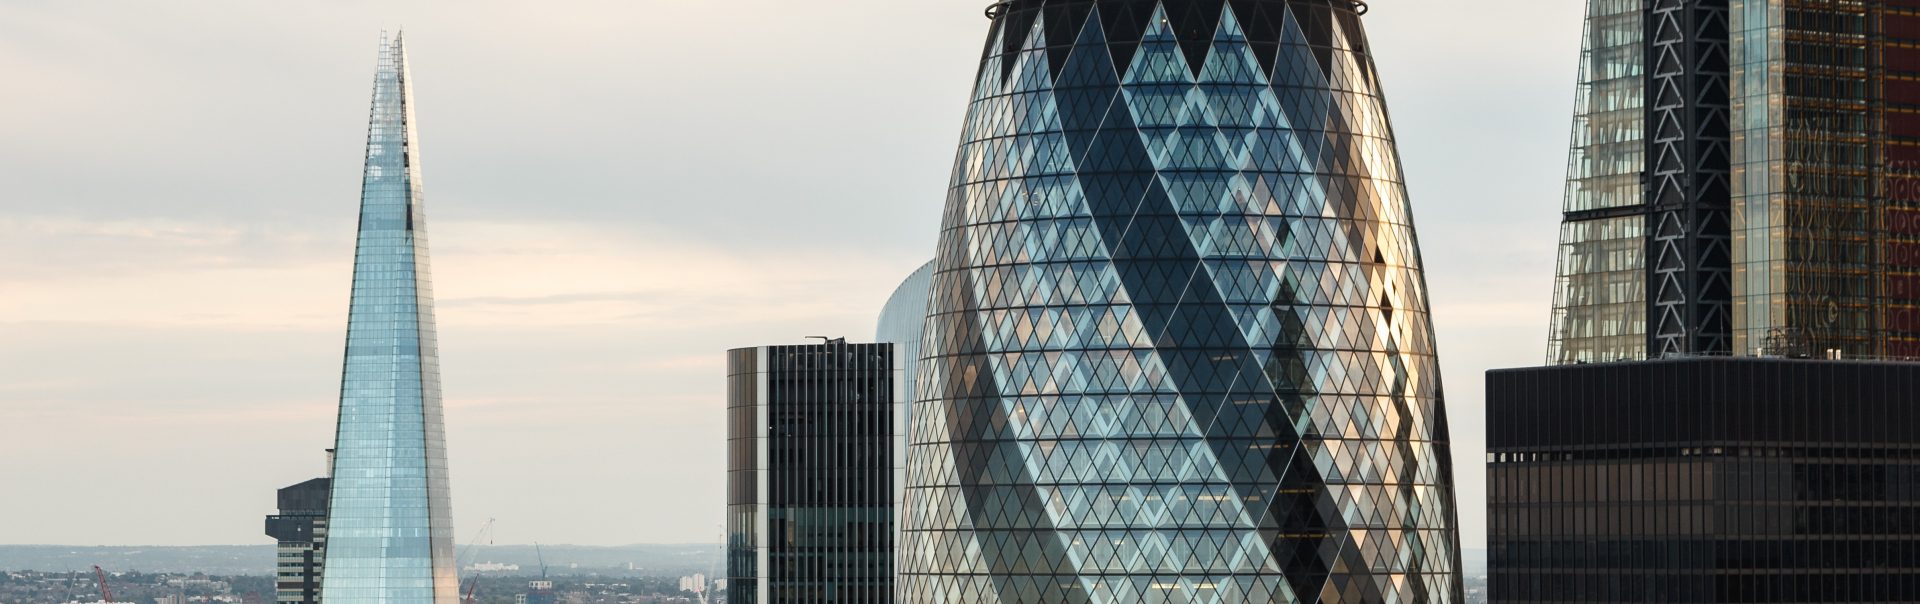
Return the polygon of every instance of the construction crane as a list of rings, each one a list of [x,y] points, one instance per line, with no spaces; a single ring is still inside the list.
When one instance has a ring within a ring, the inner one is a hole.
[[[114,601],[108,583],[106,575],[99,565],[94,565],[93,568],[96,574],[100,590],[102,592],[103,602],[111,603]]]
[[[547,566],[544,562],[544,557],[540,546],[538,542],[535,542],[537,560],[540,566],[541,576],[543,580],[547,578]]]
[[[464,557],[469,564],[473,562],[470,556],[477,544],[489,533],[496,521],[496,518],[489,518],[482,528],[478,530],[466,546],[460,555],[456,556],[456,573],[461,561]],[[478,571],[476,570],[470,577],[470,584],[466,594],[460,601],[470,603],[475,601],[478,584]]]
[[[526,604],[554,604],[555,600],[552,582],[547,579],[547,566],[544,561],[544,556],[542,548],[536,540],[535,545],[537,559],[541,569],[541,578],[536,581],[530,582],[527,596],[525,600]]]
[[[719,561],[726,557],[727,535],[723,524],[719,528],[719,554],[716,558],[710,559],[709,572],[696,593],[700,604],[709,604],[709,595],[718,580],[717,574]]]
[[[68,602],[75,601],[74,594],[76,584],[79,580],[81,575],[80,571],[74,571],[70,576],[65,589],[66,592],[62,599]]]

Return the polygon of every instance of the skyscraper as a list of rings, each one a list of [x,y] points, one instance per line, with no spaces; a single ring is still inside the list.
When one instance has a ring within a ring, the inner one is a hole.
[[[1554,308],[1550,330],[1549,363],[1597,362],[1646,357],[1645,249],[1647,245],[1643,173],[1645,161],[1645,58],[1642,1],[1590,0],[1580,64],[1572,141],[1565,192]]]
[[[1365,4],[1346,0],[1014,0],[997,3],[946,205],[909,447],[900,594],[905,602],[1454,602],[1462,600],[1448,435],[1420,258],[1387,112],[1362,25]]]
[[[1920,274],[1911,159],[1920,158],[1920,4],[1906,0],[1826,1],[1774,0],[1589,0],[1548,367],[1488,372],[1491,593],[1493,602],[1908,602],[1920,588],[1909,565],[1920,499],[1920,441],[1910,434],[1912,388],[1920,372],[1916,359],[1916,274]]]
[[[1920,145],[1920,6],[1909,0],[1883,0],[1815,3],[1784,0],[1733,0],[1728,3],[1732,61],[1731,96],[1733,298],[1732,345],[1736,352],[1820,356],[1832,351],[1850,357],[1920,358],[1920,292],[1914,286],[1920,273],[1920,198],[1912,194]]]
[[[735,349],[728,352],[728,449],[727,570],[728,600],[734,604],[887,604],[893,601],[897,472],[893,452],[897,429],[899,372],[893,344],[850,344],[834,339],[823,344]]]
[[[406,54],[401,36],[381,42],[368,135],[331,492],[327,558],[322,581],[322,600],[331,604],[455,604],[458,594],[452,545],[446,454],[418,140]]]
[[[903,403],[909,403],[914,399],[915,367],[918,363],[927,315],[934,263],[929,261],[910,274],[897,288],[883,308],[876,330],[876,342],[895,344],[901,360]],[[909,414],[910,409],[902,409]]]
[[[1493,371],[1489,375],[1490,601],[1499,604],[1650,603],[1913,602],[1920,588],[1920,431],[1920,412],[1911,395],[1920,384],[1920,364],[1769,358],[1680,358],[1647,361],[1569,365]]]
[[[1920,358],[1920,209],[1920,169],[1920,51],[1920,7],[1898,1],[1800,2],[1785,0],[1589,0],[1566,194],[1549,363],[1562,364],[1709,354]]]

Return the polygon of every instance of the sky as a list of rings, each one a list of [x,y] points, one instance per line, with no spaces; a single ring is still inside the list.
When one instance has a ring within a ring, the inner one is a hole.
[[[0,2],[0,403],[0,544],[165,545],[270,543],[261,528],[277,488],[324,474],[322,450],[332,443],[369,95],[380,31],[404,28],[411,57],[438,315],[457,538],[465,540],[492,517],[494,543],[624,544],[717,542],[724,500],[724,350],[832,334],[871,340],[878,311],[901,279],[931,256],[966,101],[988,25],[981,0],[539,1],[265,3],[236,0],[157,2]],[[1452,425],[1464,547],[1485,546],[1483,371],[1543,361],[1583,3],[1573,0],[1375,0],[1365,20],[1390,104],[1425,257]]]

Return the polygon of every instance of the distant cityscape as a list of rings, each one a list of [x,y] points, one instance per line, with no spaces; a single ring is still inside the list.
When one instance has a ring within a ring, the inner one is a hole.
[[[426,226],[419,130],[404,36],[382,38],[375,69],[335,439],[316,471],[286,476],[262,527],[274,545],[191,548],[0,546],[0,604],[1054,604],[1765,602],[1920,602],[1920,272],[1920,200],[1890,194],[1920,177],[1896,167],[1920,153],[1920,2],[1589,2],[1578,97],[1546,365],[1488,371],[1486,466],[1456,467],[1424,264],[1360,0],[1004,0],[986,6],[990,22],[932,259],[904,277],[867,336],[838,334],[707,352],[724,360],[726,465],[723,543],[613,547],[490,544],[487,533],[456,542]],[[1489,549],[1461,541],[1461,507],[1490,510]],[[1485,471],[1492,484],[1486,501],[1459,501],[1456,476]]]

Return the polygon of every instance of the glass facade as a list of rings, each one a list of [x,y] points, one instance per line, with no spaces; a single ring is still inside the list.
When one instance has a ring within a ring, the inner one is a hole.
[[[1870,84],[1880,96],[1872,107],[1880,112],[1874,116],[1879,127],[1879,196],[1885,203],[1877,209],[1878,272],[1874,277],[1883,307],[1879,311],[1883,355],[1890,358],[1920,359],[1920,4],[1887,2],[1873,6],[1867,23],[1872,35],[1869,48]]]
[[[1920,437],[1912,429],[1920,420],[1911,393],[1920,387],[1920,364],[1759,359],[1699,358],[1496,371],[1488,375],[1491,603],[1683,603],[1912,602],[1920,591]]]
[[[455,604],[457,600],[444,430],[418,143],[405,50],[401,37],[383,40],[373,91],[333,471],[327,554],[322,580],[322,599],[329,604]]]
[[[925,329],[935,263],[929,260],[902,282],[883,308],[877,329],[877,342],[894,344],[900,371],[901,401],[899,423],[904,427],[895,433],[893,443],[893,460],[897,473],[904,472],[904,462],[906,458],[904,426],[912,414],[911,402],[915,400],[917,368]],[[905,483],[904,479],[895,481],[895,531],[904,525],[898,520],[899,502],[903,500]],[[895,544],[900,541],[896,531]]]
[[[1794,3],[1781,0],[1732,0],[1730,25],[1741,43],[1733,45],[1735,114],[1741,119],[1734,126],[1735,267],[1741,284],[1735,333],[1742,350],[1810,356],[1835,348],[1851,356],[1877,355],[1875,222],[1878,188],[1874,184],[1875,161],[1880,155],[1870,70],[1869,6],[1861,2]]]
[[[837,340],[825,344],[737,349],[728,352],[728,532],[727,569],[728,601],[733,604],[886,604],[893,601],[898,471],[893,453],[900,426],[898,422],[899,373],[893,344],[850,344]]]
[[[1646,211],[1642,173],[1646,169],[1645,42],[1642,0],[1587,0],[1587,13],[1565,194],[1548,362],[1555,364],[1641,359],[1647,355]]]
[[[914,401],[916,366],[920,355],[935,264],[929,260],[900,284],[884,306],[878,323],[876,341],[894,344],[899,350],[902,370],[903,402]],[[903,408],[904,413],[911,414],[910,408]]]
[[[1448,434],[1421,262],[1383,96],[1363,32],[1360,3],[1323,0],[1017,0],[997,5],[946,204],[909,444],[899,595],[904,602],[1206,602],[1459,602],[1462,598]]]

